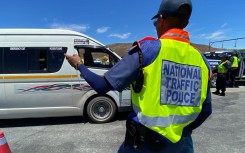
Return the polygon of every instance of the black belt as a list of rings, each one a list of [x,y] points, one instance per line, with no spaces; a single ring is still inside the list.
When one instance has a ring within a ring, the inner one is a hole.
[[[134,147],[136,149],[142,145],[143,144],[147,146],[152,152],[162,150],[165,146],[169,144],[166,142],[165,142],[159,138],[159,134],[144,126],[140,124],[138,124],[133,121],[129,119],[126,122],[126,126],[127,130],[126,131],[125,142],[126,144],[124,145],[130,145]]]

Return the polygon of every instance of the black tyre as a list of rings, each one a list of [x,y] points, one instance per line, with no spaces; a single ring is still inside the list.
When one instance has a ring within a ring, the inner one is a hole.
[[[213,73],[211,80],[210,78],[211,86],[213,88],[217,87],[216,86],[217,74],[218,73]]]
[[[116,112],[116,106],[115,104],[110,98],[101,96],[99,97],[94,98],[88,103],[87,108],[87,114],[90,120],[96,123],[103,123],[111,121],[115,116]]]

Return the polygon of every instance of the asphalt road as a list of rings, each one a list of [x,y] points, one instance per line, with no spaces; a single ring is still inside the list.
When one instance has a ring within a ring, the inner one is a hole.
[[[104,124],[93,124],[88,122],[85,118],[79,117],[46,118],[40,119],[29,119],[7,120],[0,120],[0,130],[4,132],[7,141],[13,153],[99,153],[103,152],[108,153],[115,153],[124,139],[125,127],[125,120],[128,113],[121,113],[113,122]],[[195,150],[196,153],[245,153],[245,104],[245,86],[241,86],[238,88],[228,88],[225,97],[214,95],[212,95],[213,107],[213,114],[204,124],[193,132],[193,138]]]

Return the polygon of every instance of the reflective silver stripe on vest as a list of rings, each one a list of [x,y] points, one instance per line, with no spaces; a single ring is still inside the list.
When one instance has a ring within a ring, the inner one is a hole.
[[[167,33],[163,35],[166,36],[174,36],[182,38],[189,40],[189,37],[182,35],[174,33]]]
[[[6,144],[6,140],[4,136],[3,138],[0,138],[0,145],[2,145]]]
[[[190,121],[192,121],[196,119],[198,117],[199,113],[195,113],[188,115],[183,116],[179,115],[172,115],[165,117],[151,117],[143,115],[137,106],[133,105],[133,108],[135,112],[136,113],[140,123],[146,125],[153,127],[153,126],[166,127],[170,126],[172,124],[184,124]]]

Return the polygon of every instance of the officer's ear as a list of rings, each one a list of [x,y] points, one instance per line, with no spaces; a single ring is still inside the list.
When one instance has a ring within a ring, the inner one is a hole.
[[[166,17],[161,14],[160,15],[157,22],[159,22],[158,25],[159,23],[161,28],[162,27],[165,22],[166,25],[165,21],[166,22],[167,17]]]

